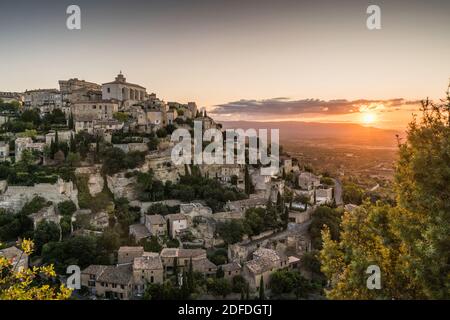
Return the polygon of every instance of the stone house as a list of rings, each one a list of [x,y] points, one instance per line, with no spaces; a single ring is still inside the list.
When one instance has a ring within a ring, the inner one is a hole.
[[[169,226],[169,231],[170,235],[172,238],[176,238],[180,233],[188,228],[188,221],[186,216],[182,214],[170,214],[166,216]]]
[[[91,115],[93,118],[93,120],[112,120],[115,113],[119,111],[119,103],[114,100],[104,100],[100,101],[83,101],[72,103],[71,110],[74,117]]]
[[[110,266],[106,266],[98,277],[95,284],[95,290],[97,295],[109,299],[115,299],[128,300],[132,298],[133,292],[133,273],[131,264],[125,264],[127,265]]]
[[[144,224],[134,224],[129,226],[129,235],[134,237],[134,238],[137,244],[138,243],[142,240],[150,237],[151,235],[149,231]]]
[[[149,253],[145,252],[143,256],[135,258],[133,262],[133,283],[135,292],[137,295],[141,295],[144,293],[147,283],[153,284],[154,283],[163,283],[164,277],[164,269],[159,254],[155,253]]]
[[[38,151],[36,152],[42,153],[44,149],[45,145],[45,143],[37,142],[33,142],[33,140],[29,137],[24,137],[22,138],[17,138],[15,141],[15,158],[16,162],[18,162],[22,160],[22,155],[25,150]]]
[[[321,186],[316,189],[316,203],[321,204],[331,203],[333,200],[333,188],[331,187],[327,187]]]
[[[253,253],[253,259],[244,263],[243,271],[242,274],[249,284],[250,290],[255,291],[259,290],[261,278],[263,278],[265,289],[269,289],[270,279],[270,275],[275,271],[289,267],[288,259],[286,256],[282,255],[273,250],[264,248],[260,248]]]
[[[37,227],[40,222],[44,221],[48,222],[52,222],[59,226],[62,216],[56,213],[55,207],[52,204],[51,206],[43,208],[37,212],[30,215],[29,214],[29,218],[33,221],[35,231]]]
[[[151,235],[156,236],[162,236],[166,234],[167,234],[167,225],[166,221],[163,216],[159,215],[145,215],[145,226]]]
[[[198,272],[208,277],[210,277],[215,276],[218,268],[215,264],[208,259],[207,258],[203,258],[203,259],[196,260],[198,259],[193,259],[192,262],[193,270],[194,272]]]
[[[207,259],[206,250],[202,249],[193,249],[171,248],[163,248],[160,254],[162,263],[164,267],[165,272],[169,272],[169,273],[173,272],[174,262],[175,258],[177,261],[177,266],[179,271],[181,272],[189,267],[190,260],[192,259],[194,265],[195,260]]]
[[[123,246],[119,248],[118,253],[118,264],[120,264],[133,263],[134,259],[138,257],[141,257],[144,253],[144,248],[139,246],[140,247],[138,247]]]
[[[92,294],[96,294],[96,288],[98,279],[103,272],[107,266],[103,265],[91,265],[81,271],[81,285],[84,287],[88,288],[89,292]]]
[[[234,276],[240,275],[241,273],[242,266],[239,263],[235,262],[230,262],[232,263],[225,264],[220,266],[222,269],[224,273],[224,277],[227,279],[231,280]]]
[[[320,178],[317,176],[310,172],[300,172],[298,176],[298,185],[301,189],[306,190],[312,190],[320,186]]]
[[[75,132],[71,130],[61,130],[63,131],[58,131],[58,141],[61,142],[69,142],[72,136],[73,138],[75,134]],[[55,131],[51,131],[45,135],[45,144],[49,146],[53,140],[54,143],[55,139],[56,133]]]

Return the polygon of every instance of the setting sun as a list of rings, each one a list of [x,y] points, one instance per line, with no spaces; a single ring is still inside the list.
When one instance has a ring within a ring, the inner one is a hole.
[[[377,118],[376,114],[372,113],[364,113],[362,116],[362,122],[365,124],[371,124],[376,122]]]

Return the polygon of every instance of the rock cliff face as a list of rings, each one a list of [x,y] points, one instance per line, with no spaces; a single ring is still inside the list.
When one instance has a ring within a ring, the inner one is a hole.
[[[125,173],[119,173],[112,176],[107,176],[106,178],[108,187],[113,194],[116,200],[122,197],[132,201],[137,199],[137,191],[136,193],[137,177],[126,178]]]
[[[90,196],[95,196],[101,192],[103,192],[102,191],[104,187],[104,179],[100,173],[95,173],[97,174],[93,174],[89,175],[88,183],[89,193],[92,195]]]
[[[102,175],[101,174],[101,166],[94,166],[90,167],[87,167],[77,168],[75,172],[78,175],[84,175],[88,177],[88,182],[87,182],[89,190],[90,195],[94,197],[102,191],[104,187],[104,179]]]

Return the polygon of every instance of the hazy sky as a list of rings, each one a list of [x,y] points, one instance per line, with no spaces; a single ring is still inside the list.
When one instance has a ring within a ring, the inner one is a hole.
[[[258,111],[245,113],[242,109],[231,108],[232,112],[227,112],[223,109],[242,100],[264,104],[275,99],[278,110],[294,109],[300,112],[269,112],[269,117],[276,118],[279,113],[290,119],[329,119],[339,121],[354,121],[355,117],[348,112],[327,114],[334,106],[331,100],[358,101],[362,99],[369,101],[368,107],[400,98],[410,102],[427,97],[442,98],[450,77],[450,0],[354,1],[225,0],[97,1],[78,0],[38,1],[0,1],[0,58],[1,64],[0,91],[23,91],[27,89],[57,87],[57,80],[75,77],[100,83],[111,81],[121,69],[129,81],[140,84],[167,101],[197,101],[198,105],[210,107],[220,105],[218,113],[223,119],[240,117],[251,119],[261,117]],[[82,12],[82,31],[69,31],[66,27],[66,7],[71,4],[80,5]],[[378,4],[381,8],[382,30],[371,31],[366,28],[366,9],[369,4]],[[302,109],[307,98],[322,101],[324,105],[319,112],[307,113]],[[377,118],[379,126],[392,126],[398,114],[383,118],[380,113]],[[409,114],[411,107],[407,105],[403,111]],[[404,108],[393,103],[396,109]]]

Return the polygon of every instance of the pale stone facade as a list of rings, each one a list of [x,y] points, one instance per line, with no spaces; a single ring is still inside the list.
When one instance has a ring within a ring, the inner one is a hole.
[[[24,150],[28,150],[40,152],[43,152],[45,145],[45,143],[35,142],[29,137],[26,137],[22,138],[17,138],[15,141],[15,156],[16,162],[18,162],[22,160],[22,155]]]
[[[140,257],[143,255],[144,251],[143,247],[120,247],[118,251],[118,263],[120,264],[131,263],[133,262],[135,258]]]
[[[103,99],[114,99],[120,101],[122,105],[122,107],[126,108],[131,106],[139,102],[145,101],[148,97],[147,93],[145,88],[139,85],[130,83],[127,82],[125,77],[120,73],[115,79],[115,81],[103,84],[102,87],[102,93]]]
[[[56,89],[39,89],[37,90],[32,90],[24,92],[24,106],[27,108],[39,108],[43,112],[49,112],[57,108],[62,108],[61,101],[61,97],[60,92]]]
[[[73,138],[75,134],[75,132],[71,130],[64,130],[62,131],[58,131],[58,141],[61,142],[69,142],[72,136]],[[52,131],[45,135],[45,141],[46,145],[50,145],[53,140],[54,143],[55,139],[56,133],[55,131]]]
[[[112,120],[115,113],[119,111],[119,103],[114,100],[104,100],[100,101],[83,101],[72,103],[71,110],[74,117],[90,115],[93,116],[94,120]]]
[[[134,290],[137,295],[141,295],[143,294],[148,283],[150,284],[163,283],[164,275],[164,269],[162,264],[161,259],[158,253],[149,253],[145,252],[143,256],[135,258],[133,262],[133,270]]]

